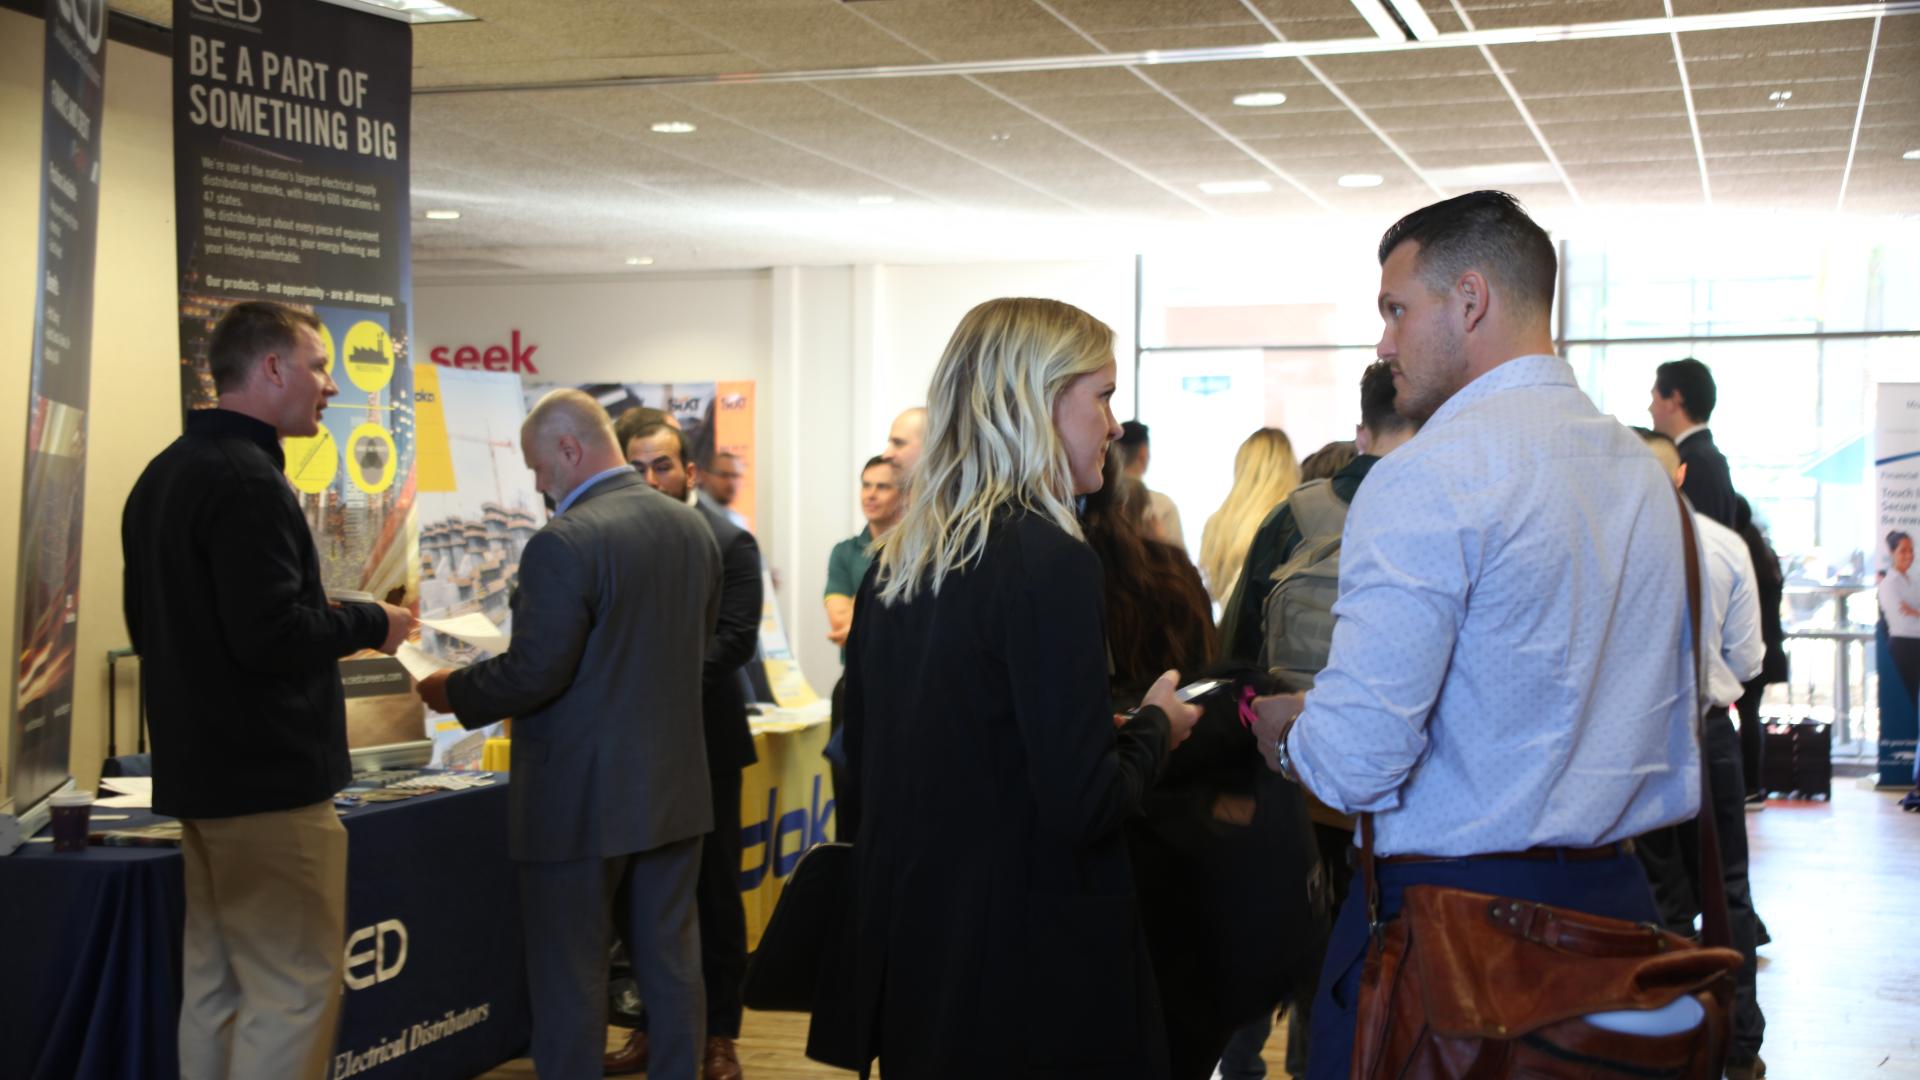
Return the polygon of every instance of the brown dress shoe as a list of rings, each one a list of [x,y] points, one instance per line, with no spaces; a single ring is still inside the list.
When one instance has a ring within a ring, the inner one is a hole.
[[[704,1080],[741,1080],[743,1075],[733,1039],[715,1036],[707,1039],[704,1057]]]
[[[631,1030],[625,1044],[619,1051],[603,1055],[603,1076],[625,1075],[645,1072],[648,1062],[648,1036],[645,1031]]]

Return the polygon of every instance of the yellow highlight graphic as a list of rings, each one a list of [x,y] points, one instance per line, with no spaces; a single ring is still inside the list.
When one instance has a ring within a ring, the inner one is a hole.
[[[369,494],[378,494],[390,488],[394,480],[397,467],[397,447],[390,433],[377,423],[363,423],[354,429],[348,443],[348,476],[356,487]]]
[[[355,324],[347,334],[344,347],[344,360],[347,374],[353,385],[370,394],[385,388],[393,379],[395,360],[393,344],[385,329],[375,322],[364,320]]]
[[[414,365],[414,406],[417,491],[424,492],[456,492],[457,487],[439,382],[437,364],[426,363]]]
[[[295,488],[307,494],[321,494],[333,483],[339,471],[340,457],[333,435],[323,426],[317,435],[310,437],[290,437],[283,441],[286,473]]]

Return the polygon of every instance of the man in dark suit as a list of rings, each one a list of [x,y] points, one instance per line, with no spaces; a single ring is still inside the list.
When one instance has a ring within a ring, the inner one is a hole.
[[[1675,442],[1685,471],[1682,489],[1696,510],[1729,529],[1735,528],[1736,496],[1725,457],[1715,444],[1707,424],[1716,404],[1717,390],[1710,368],[1696,359],[1688,358],[1659,364],[1648,410],[1654,430]]]
[[[517,865],[533,1015],[532,1054],[541,1077],[598,1077],[605,1045],[606,963],[612,898],[619,892],[638,984],[653,1013],[651,1076],[694,1080],[700,1071],[705,1014],[695,899],[702,836],[713,827],[701,714],[701,667],[717,615],[721,569],[714,537],[696,511],[649,488],[623,458],[605,413],[588,394],[558,389],[538,402],[521,429],[522,451],[542,493],[556,500],[556,517],[527,543],[512,604],[513,642],[506,654],[420,683],[420,694],[435,710],[452,713],[468,728],[514,717],[508,852]]]
[[[742,1075],[735,1046],[744,1013],[741,995],[747,960],[745,912],[740,890],[742,769],[756,760],[740,668],[755,656],[763,597],[760,555],[753,535],[734,524],[721,504],[701,497],[697,505],[720,550],[723,569],[718,622],[707,649],[703,672],[703,709],[714,827],[703,843],[697,902],[702,945],[701,962],[708,997],[705,1080],[739,1080]],[[690,440],[683,431],[662,421],[638,427],[626,441],[625,454],[650,487],[683,503],[699,481]],[[634,1030],[623,1049],[605,1056],[606,1075],[619,1075],[648,1069],[648,1031]]]

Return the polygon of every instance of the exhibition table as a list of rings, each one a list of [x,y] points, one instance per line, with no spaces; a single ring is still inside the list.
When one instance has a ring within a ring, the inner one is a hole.
[[[516,886],[505,848],[508,791],[502,774],[490,786],[359,807],[342,814],[349,836],[347,973],[340,1033],[329,1079],[362,1076],[467,1079],[522,1053],[530,1030]],[[0,907],[8,936],[0,985],[0,1077],[21,1080],[85,1077],[165,1080],[177,1076],[177,1032],[184,901],[182,859],[176,847],[92,847],[80,854],[55,854],[47,843],[30,843],[0,862]],[[97,808],[97,814],[129,814],[125,822],[96,822],[94,829],[135,826],[156,820],[144,812]]]
[[[744,770],[742,778],[742,863],[740,881],[746,913],[749,949],[756,946],[780,894],[802,854],[813,845],[838,838],[831,774],[823,753],[830,734],[825,702],[816,707],[798,710],[773,709],[751,720],[758,763]]]

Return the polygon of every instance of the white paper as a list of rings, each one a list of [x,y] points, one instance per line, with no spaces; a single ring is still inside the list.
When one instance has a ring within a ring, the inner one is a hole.
[[[511,638],[485,615],[478,612],[470,612],[454,618],[419,620],[421,625],[455,638],[484,651],[498,655],[507,652]]]
[[[395,657],[417,683],[437,672],[454,666],[430,654],[412,642],[403,642],[396,652]]]
[[[120,808],[138,808],[147,809],[151,808],[151,794],[123,794],[111,797],[97,799],[93,805],[97,807]]]
[[[143,776],[123,776],[119,777],[103,777],[100,782],[100,788],[126,795],[142,795],[150,797],[152,789],[152,778]]]

